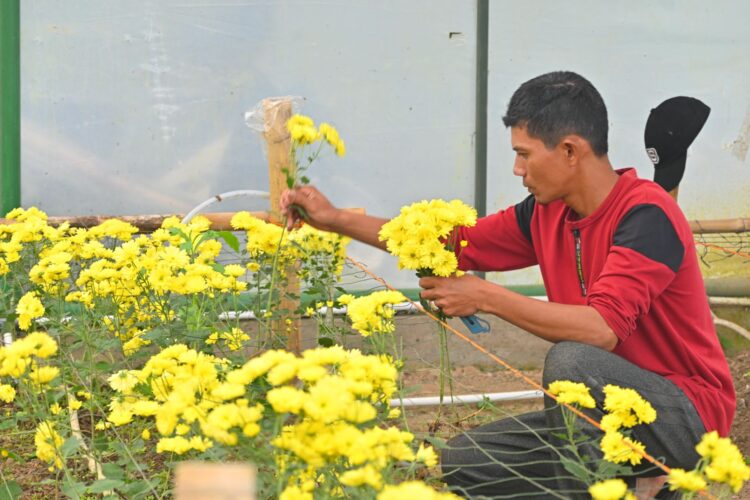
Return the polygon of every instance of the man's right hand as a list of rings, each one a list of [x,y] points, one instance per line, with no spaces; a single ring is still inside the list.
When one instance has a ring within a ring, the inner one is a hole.
[[[281,215],[287,217],[287,228],[292,229],[298,222],[303,221],[318,229],[326,231],[336,231],[334,224],[339,211],[323,194],[314,187],[308,185],[284,191],[281,195],[280,200]],[[297,209],[297,207],[301,208],[304,212]],[[302,213],[306,216],[304,219]]]

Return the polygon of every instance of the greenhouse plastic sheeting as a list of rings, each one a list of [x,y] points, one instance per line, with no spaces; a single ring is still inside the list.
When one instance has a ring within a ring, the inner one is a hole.
[[[237,189],[268,189],[268,169],[260,138],[244,124],[244,113],[266,96],[296,95],[306,98],[300,111],[335,125],[348,145],[346,158],[327,157],[308,172],[312,180],[340,206],[365,208],[369,213],[391,217],[405,204],[424,197],[460,198],[473,203],[473,157],[476,13],[473,3],[460,0],[302,2],[298,1],[120,0],[103,2],[96,0],[23,0],[21,7],[22,71],[22,198],[25,206],[36,205],[52,214],[132,214],[185,212],[214,194]],[[397,270],[392,258],[372,248],[353,245],[350,252],[397,285],[414,285],[413,273]],[[215,210],[265,209],[260,201],[237,202]]]

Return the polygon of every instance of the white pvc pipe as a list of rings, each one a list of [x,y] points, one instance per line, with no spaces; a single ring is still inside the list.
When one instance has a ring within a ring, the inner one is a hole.
[[[187,224],[193,217],[212,204],[229,199],[248,196],[264,198],[268,199],[271,195],[267,192],[255,190],[236,190],[234,191],[226,192],[212,197],[199,204],[188,213],[181,221],[183,224]]]
[[[502,402],[535,399],[543,397],[543,392],[540,390],[527,390],[525,391],[516,391],[496,393],[480,394],[459,395],[451,397],[449,396],[443,398],[443,404],[475,404],[487,400],[495,402]],[[388,404],[392,407],[435,406],[440,404],[440,396],[430,396],[428,397],[421,397],[397,399],[391,399]]]
[[[740,297],[709,297],[709,304],[714,305],[742,306],[750,306],[750,298]]]

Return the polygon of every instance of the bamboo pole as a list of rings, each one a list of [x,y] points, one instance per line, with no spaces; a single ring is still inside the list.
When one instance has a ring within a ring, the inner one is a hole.
[[[283,223],[280,211],[280,195],[287,187],[287,176],[293,176],[295,167],[291,155],[291,138],[286,126],[287,122],[292,115],[292,101],[288,98],[267,98],[262,101],[264,128],[264,135],[267,145],[269,172],[270,216],[271,222]],[[300,285],[297,276],[295,265],[289,265],[286,270],[287,283],[280,290],[280,310],[286,311],[285,320],[279,319],[274,321],[272,328],[277,336],[287,336],[287,349],[292,352],[300,353],[301,349],[301,339],[300,335],[301,325],[300,317],[296,312],[299,308]],[[292,320],[288,325],[286,319]]]
[[[72,216],[48,216],[47,223],[51,226],[57,227],[67,222],[71,227],[89,228],[100,224],[110,219],[117,219],[129,223],[145,233],[152,232],[161,227],[163,221],[169,217],[176,217],[182,220],[186,214],[153,214],[149,215],[127,215],[123,216],[107,215]],[[236,212],[218,212],[199,214],[211,221],[211,229],[218,230],[233,230],[229,222]],[[250,212],[253,216],[266,221],[270,221],[270,216],[268,212]],[[13,220],[0,218],[0,224],[11,224],[16,222]]]
[[[695,234],[728,233],[737,233],[750,232],[750,218],[737,218],[735,219],[692,220],[689,221],[692,232]]]
[[[57,226],[66,222],[72,227],[92,227],[112,218],[116,218],[132,224],[142,232],[151,232],[159,228],[166,217],[175,216],[182,219],[185,214],[174,214],[170,215],[127,215],[123,216],[107,215],[73,216],[48,216],[48,225]],[[737,233],[750,232],[750,218],[737,218],[733,219],[689,220],[690,228],[694,234],[730,233]],[[232,230],[229,222],[235,212],[200,213],[212,222],[211,228],[215,230]],[[261,211],[262,212],[249,212],[254,216],[265,221],[274,220],[270,213]],[[16,221],[0,218],[0,224],[11,224]],[[364,213],[361,208],[348,209]]]

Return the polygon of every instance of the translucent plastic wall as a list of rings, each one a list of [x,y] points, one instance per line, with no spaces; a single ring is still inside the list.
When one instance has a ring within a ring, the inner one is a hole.
[[[243,122],[244,112],[266,96],[304,96],[303,112],[336,125],[348,145],[345,159],[328,158],[310,170],[310,178],[340,206],[364,207],[369,213],[392,217],[403,204],[425,197],[456,197],[473,202],[473,157],[476,15],[474,3],[463,0],[356,1],[122,0],[22,0],[22,197],[24,205],[37,205],[52,214],[135,214],[184,212],[216,193],[239,189],[268,189],[268,172],[261,141]],[[395,263],[380,251],[355,245],[350,252],[399,286],[414,285],[413,273],[395,271]],[[220,210],[263,209],[266,205],[256,201],[222,206]]]
[[[24,205],[36,204],[52,214],[131,214],[184,212],[213,194],[236,189],[266,189],[268,176],[261,140],[243,124],[243,113],[265,97],[289,94],[307,98],[301,111],[336,125],[347,142],[348,154],[343,160],[328,158],[311,171],[312,179],[340,206],[364,207],[369,213],[388,216],[415,199],[439,197],[473,201],[476,49],[476,2],[471,0],[296,1],[286,0],[22,0],[22,192]],[[616,166],[637,166],[640,176],[653,176],[643,145],[643,129],[650,109],[670,96],[687,95],[699,98],[712,107],[711,117],[689,153],[687,171],[680,189],[680,203],[690,218],[725,218],[750,214],[748,148],[750,141],[750,30],[750,4],[741,0],[668,2],[540,1],[491,0],[489,8],[489,91],[488,212],[503,208],[526,196],[519,179],[513,177],[509,135],[500,120],[512,92],[526,79],[555,69],[577,70],[601,90],[610,112],[610,158]],[[412,273],[396,271],[393,259],[373,249],[355,245],[351,253],[398,286],[414,286]],[[506,283],[534,283],[540,279],[534,270],[490,276]],[[216,208],[226,210],[265,208],[256,200]]]
[[[548,1],[534,2],[490,1],[489,88],[488,212],[496,211],[520,200],[528,194],[512,173],[513,153],[510,148],[510,133],[503,128],[501,119],[511,95],[520,83],[545,72],[564,69],[578,72],[588,78],[600,91],[608,107],[610,126],[610,159],[615,167],[636,166],[640,177],[653,178],[653,168],[645,152],[643,133],[650,110],[669,97],[684,95],[700,98],[713,109],[707,123],[689,151],[685,174],[679,190],[679,202],[689,219],[744,217],[750,216],[750,166],[747,155],[750,142],[750,60],[747,56],[750,40],[747,22],[750,18],[750,3],[739,0],[708,2],[697,0],[658,2],[643,1],[611,2],[575,0],[566,2]],[[505,283],[528,283],[540,280],[535,269],[490,276]]]

